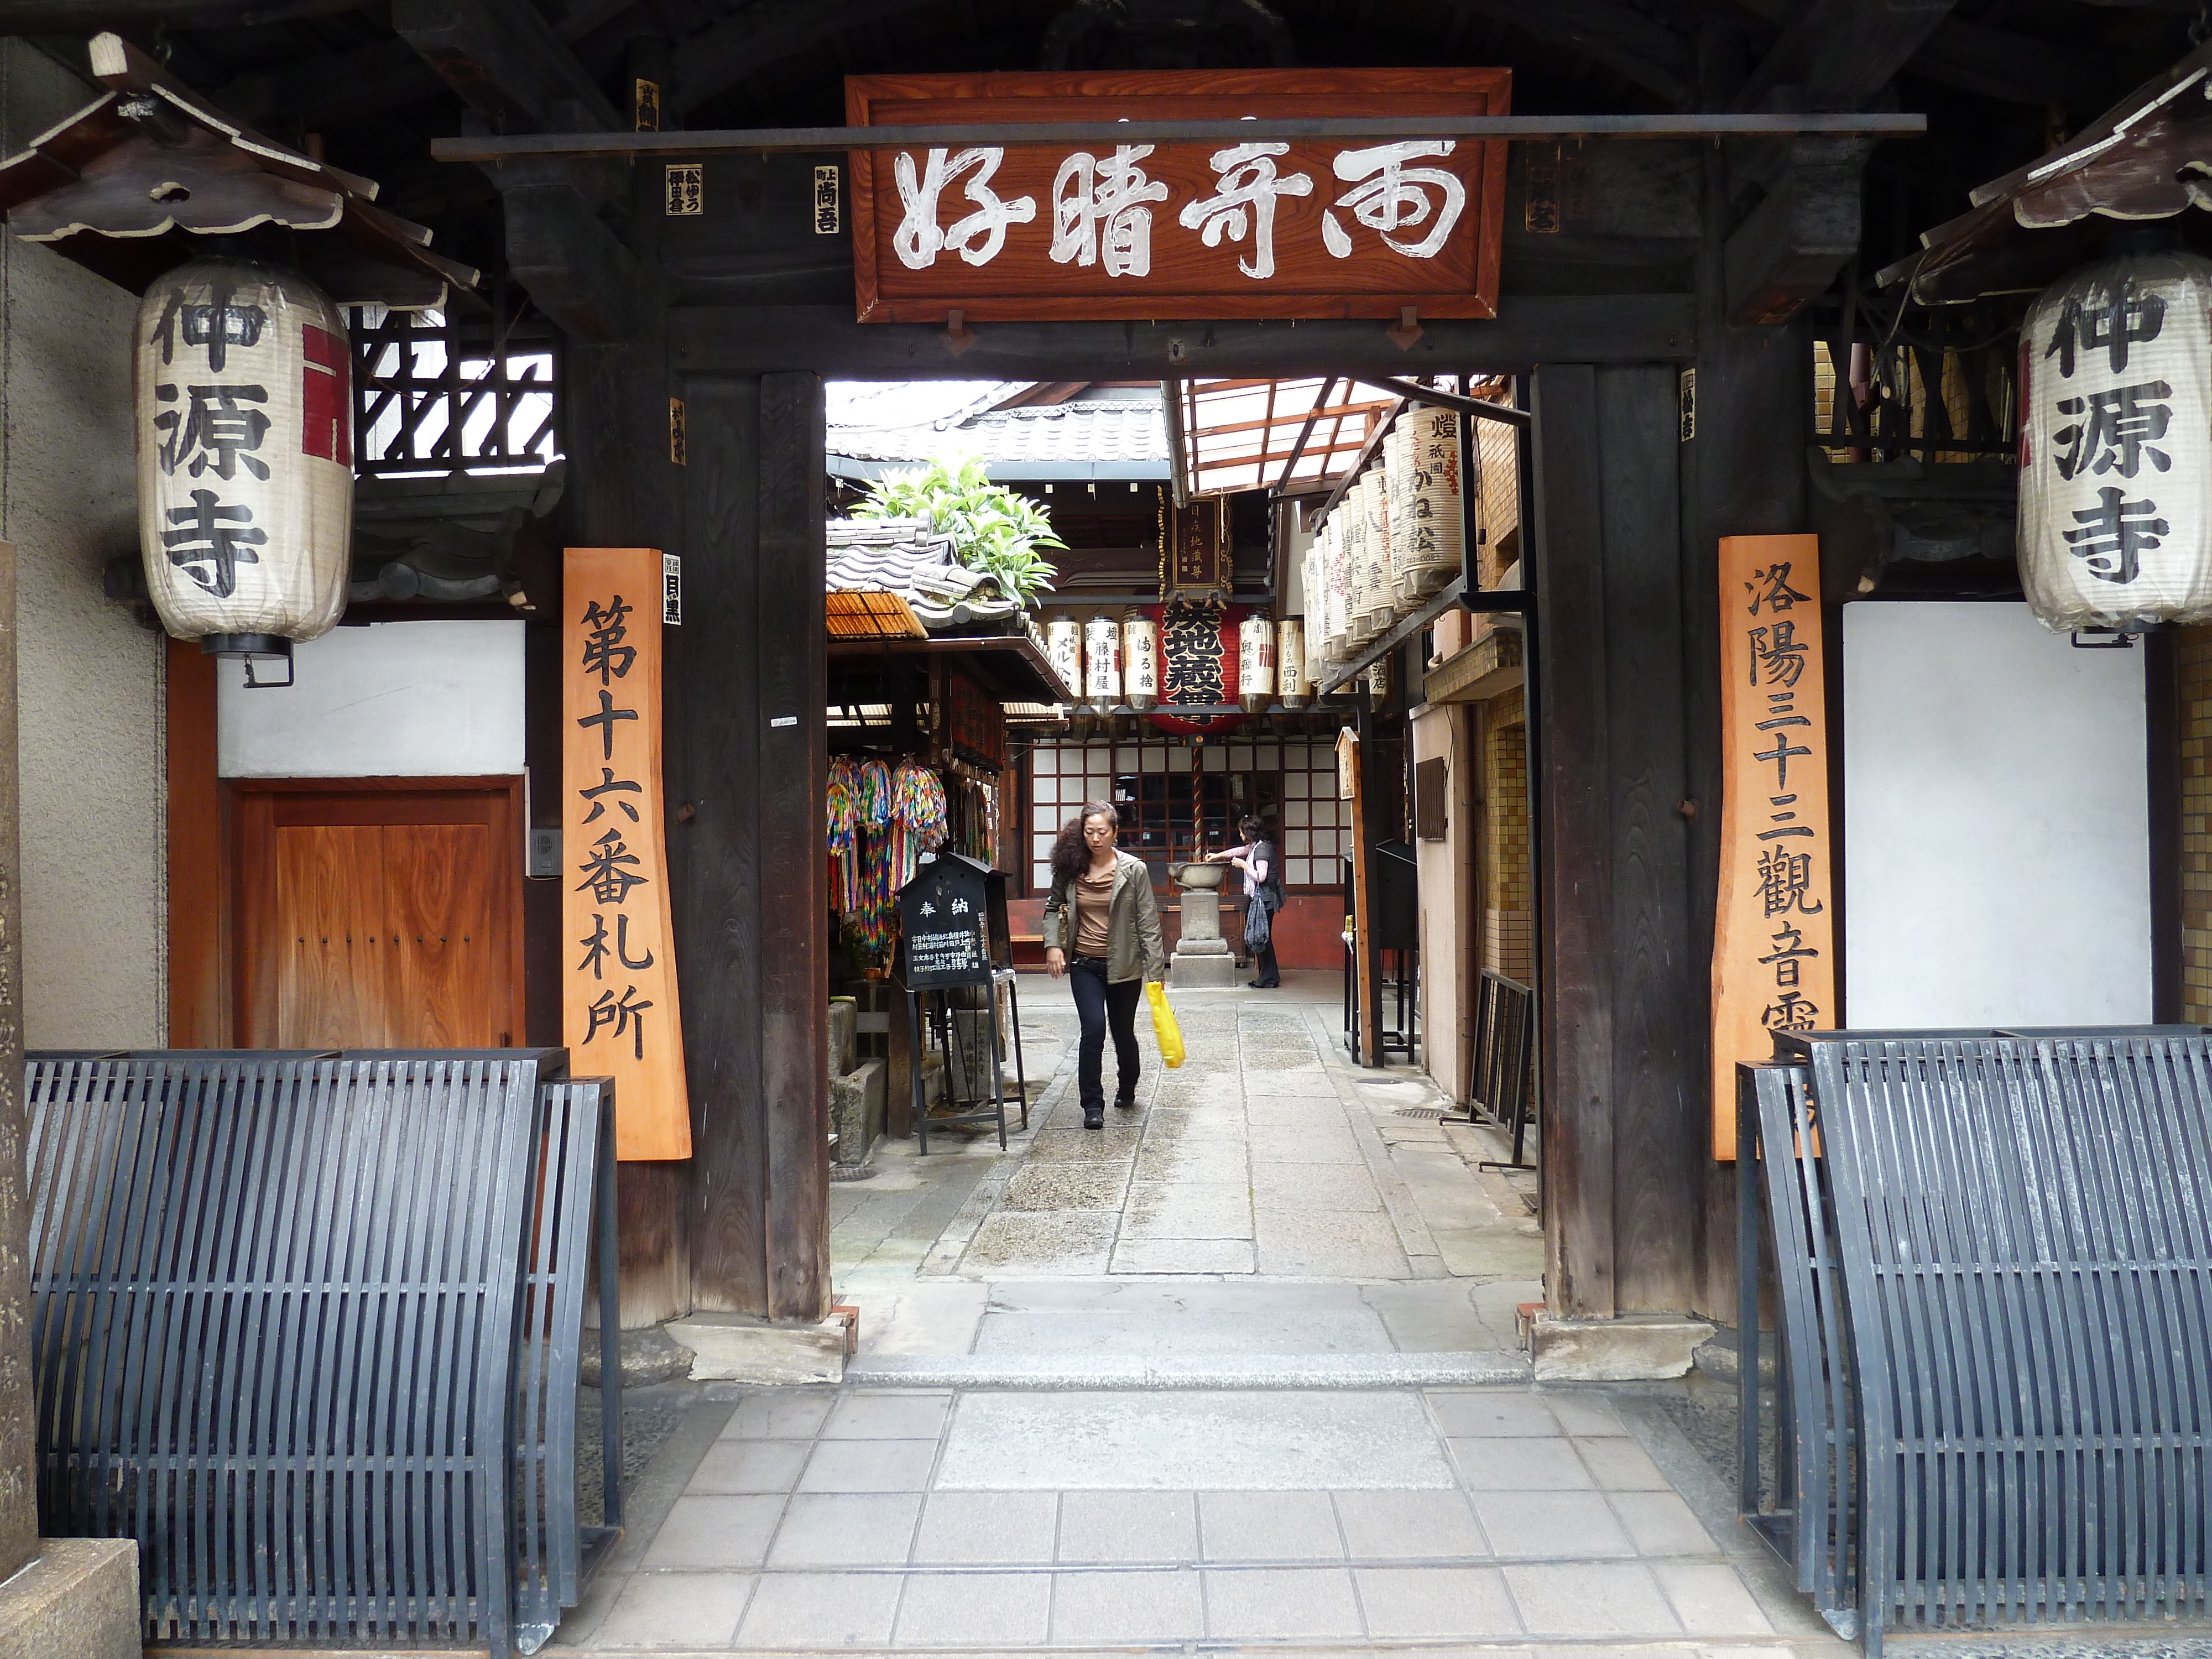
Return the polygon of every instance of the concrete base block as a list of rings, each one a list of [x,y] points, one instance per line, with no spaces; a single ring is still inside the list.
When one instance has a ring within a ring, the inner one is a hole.
[[[1713,1335],[1715,1328],[1705,1322],[1674,1315],[1643,1315],[1606,1320],[1570,1321],[1539,1317],[1531,1327],[1529,1343],[1534,1376],[1540,1381],[1613,1382],[1672,1379],[1687,1374],[1696,1349]]]
[[[140,1659],[142,1646],[137,1547],[133,1540],[45,1539],[39,1559],[0,1585],[0,1659]]]
[[[758,1384],[836,1382],[842,1379],[846,1354],[846,1324],[836,1316],[817,1323],[765,1321],[737,1315],[699,1314],[670,1322],[665,1328],[676,1341],[694,1351],[690,1375],[693,1380],[732,1381]]]
[[[692,1351],[671,1339],[663,1327],[657,1326],[619,1334],[619,1365],[623,1388],[644,1387],[680,1379],[689,1375],[693,1358]],[[594,1326],[586,1328],[580,1365],[580,1380],[586,1387],[599,1387],[602,1380],[599,1331]]]
[[[1241,971],[1232,956],[1188,955],[1179,953],[1171,959],[1170,981],[1174,988],[1186,989],[1231,988],[1240,982]]]

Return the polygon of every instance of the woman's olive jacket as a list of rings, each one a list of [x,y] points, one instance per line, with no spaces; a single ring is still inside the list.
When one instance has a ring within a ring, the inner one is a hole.
[[[1165,980],[1167,962],[1162,925],[1147,866],[1139,859],[1117,848],[1115,878],[1109,910],[1108,981],[1116,984],[1136,979]],[[1056,875],[1043,913],[1041,931],[1043,947],[1073,951],[1074,899],[1071,882]]]

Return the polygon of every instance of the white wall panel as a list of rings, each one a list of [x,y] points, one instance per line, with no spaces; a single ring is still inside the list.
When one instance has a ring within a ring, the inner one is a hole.
[[[343,628],[295,648],[295,684],[288,689],[246,690],[240,665],[226,663],[218,668],[219,772],[234,777],[514,775],[524,770],[524,623],[519,620],[422,621]]]
[[[1845,1016],[1856,1029],[2133,1023],[2151,1018],[2151,958],[2145,706],[2142,651],[2078,650],[2040,628],[2021,604],[1856,603],[1844,608]]]

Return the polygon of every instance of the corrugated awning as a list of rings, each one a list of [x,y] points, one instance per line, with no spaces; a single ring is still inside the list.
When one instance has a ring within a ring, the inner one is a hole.
[[[1194,498],[1267,488],[1321,491],[1330,488],[1345,474],[1394,400],[1366,392],[1354,382],[1340,377],[1310,377],[1291,380],[1190,380],[1174,383],[1180,416],[1178,458],[1184,494]]]

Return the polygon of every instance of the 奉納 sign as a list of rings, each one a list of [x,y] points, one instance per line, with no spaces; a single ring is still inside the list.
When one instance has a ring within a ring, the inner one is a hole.
[[[1736,1157],[1735,1065],[1771,1058],[1773,1033],[1837,1025],[1826,684],[1817,537],[1798,535],[1727,538],[1719,541],[1723,791],[1718,905],[1712,963],[1713,1154],[1724,1162]]]
[[[1437,139],[1091,146],[949,146],[853,154],[853,211],[858,313],[861,321],[939,321],[956,309],[968,320],[1190,317],[1399,318],[1406,307],[1433,318],[1495,316],[1507,151],[1503,141]],[[848,76],[847,118],[854,126],[1074,121],[1406,115],[1486,116],[1508,112],[1510,70],[1453,70],[1121,71]]]
[[[573,1073],[615,1078],[617,1157],[626,1160],[678,1159],[690,1155],[690,1136],[662,808],[661,687],[662,555],[653,549],[568,549],[566,555],[563,632],[563,1033]]]

